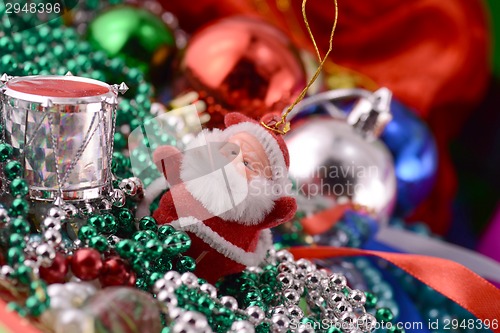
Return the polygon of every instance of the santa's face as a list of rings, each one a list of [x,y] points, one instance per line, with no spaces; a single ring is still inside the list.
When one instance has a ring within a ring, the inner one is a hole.
[[[195,198],[212,214],[227,220],[248,224],[259,223],[272,208],[277,196],[272,190],[272,167],[261,142],[254,136],[246,132],[229,133],[225,131],[212,131],[203,133],[188,146],[182,159],[181,177],[191,195]]]
[[[255,137],[248,133],[242,132],[230,136],[227,140],[227,144],[221,148],[221,154],[222,154],[232,161],[233,165],[240,174],[246,177],[248,182],[249,182],[256,177],[263,177],[267,179],[271,179],[272,175],[270,164],[262,145]],[[239,146],[239,150],[235,149]]]

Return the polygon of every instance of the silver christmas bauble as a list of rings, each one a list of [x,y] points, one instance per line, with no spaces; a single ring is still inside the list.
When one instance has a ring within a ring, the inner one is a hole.
[[[308,199],[321,198],[322,202],[335,203],[349,202],[362,207],[374,215],[379,221],[386,222],[393,209],[396,197],[396,182],[394,166],[391,154],[382,142],[376,140],[371,142],[363,138],[352,126],[341,120],[322,117],[315,117],[304,120],[302,124],[297,124],[285,137],[290,156],[290,162],[289,175],[294,183],[299,194]]]

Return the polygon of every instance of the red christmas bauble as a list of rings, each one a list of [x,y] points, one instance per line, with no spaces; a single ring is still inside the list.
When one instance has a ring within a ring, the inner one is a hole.
[[[131,278],[130,274],[130,270],[125,261],[117,257],[105,259],[99,278],[99,280],[104,287],[111,286],[116,286],[127,285]]]
[[[39,271],[40,273],[40,277],[45,280],[48,284],[59,283],[64,283],[69,269],[68,260],[66,256],[60,253],[56,253],[56,255],[51,266],[49,267],[40,267]]]
[[[71,262],[71,269],[74,275],[80,279],[86,281],[92,280],[97,278],[103,266],[100,253],[94,249],[86,248],[77,250],[73,256]]]
[[[211,116],[211,125],[221,126],[224,114],[230,111],[238,111],[254,119],[259,119],[267,112],[280,112],[294,100],[306,84],[305,70],[297,50],[286,36],[278,29],[261,20],[245,17],[231,17],[210,24],[193,35],[180,62],[181,72],[175,83],[177,94],[191,90],[198,91],[208,104],[208,112]]]

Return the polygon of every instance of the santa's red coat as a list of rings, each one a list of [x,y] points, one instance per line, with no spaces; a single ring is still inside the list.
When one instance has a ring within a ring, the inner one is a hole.
[[[158,224],[171,223],[179,219],[177,211],[190,211],[190,216],[195,218],[227,241],[246,252],[255,253],[262,230],[274,227],[291,219],[296,212],[296,204],[294,199],[289,197],[283,197],[277,200],[273,209],[262,222],[256,225],[245,225],[230,221],[226,221],[217,216],[203,220],[203,216],[209,215],[205,208],[188,192],[183,183],[175,185],[175,205],[171,190],[165,193],[161,199],[159,207],[153,215]],[[220,277],[240,272],[245,268],[245,266],[221,254],[192,232],[188,232],[192,242],[191,246],[186,254],[194,258],[198,262],[195,272],[197,276],[205,279],[211,283],[216,282]]]

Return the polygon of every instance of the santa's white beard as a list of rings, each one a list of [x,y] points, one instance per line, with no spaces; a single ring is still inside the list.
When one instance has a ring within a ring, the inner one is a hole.
[[[219,149],[226,141],[226,133],[219,131],[203,132],[192,142],[188,146],[184,154],[181,169],[181,178],[190,194],[196,199],[214,216],[218,216],[225,220],[248,225],[259,224],[273,208],[275,200],[280,196],[273,193],[272,188],[272,181],[262,177],[255,177],[248,181],[247,177],[238,172],[236,166],[226,158],[219,154]]]

